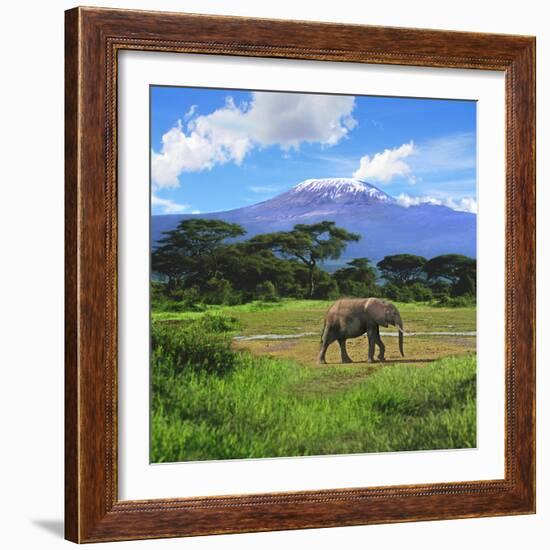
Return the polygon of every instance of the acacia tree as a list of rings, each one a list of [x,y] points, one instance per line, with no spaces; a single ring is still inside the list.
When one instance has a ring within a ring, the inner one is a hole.
[[[168,277],[169,288],[184,280],[193,280],[201,284],[209,278],[215,275],[218,270],[222,253],[228,245],[226,241],[242,236],[246,233],[240,225],[219,220],[205,219],[182,220],[174,230],[164,232],[164,237],[159,241],[158,246],[152,253],[152,270]]]
[[[433,257],[422,267],[429,280],[441,279],[445,279],[453,285],[457,283],[461,276],[466,272],[475,271],[476,260],[459,254],[447,254]]]
[[[377,265],[382,275],[388,282],[401,285],[417,281],[421,278],[423,266],[428,262],[425,257],[408,254],[398,254],[384,257]]]
[[[376,273],[371,264],[370,258],[360,257],[347,262],[345,267],[338,270],[334,273],[335,278],[347,279],[367,284],[374,284],[376,280]]]
[[[295,279],[295,267],[297,263],[279,257],[270,249],[260,249],[252,250],[247,241],[240,241],[224,248],[220,253],[218,268],[223,277],[228,280],[236,291],[241,291],[244,298],[254,296],[258,286],[270,281],[274,285],[276,292],[285,295],[293,291],[297,283]]]
[[[376,273],[369,259],[364,257],[359,257],[347,262],[346,267],[341,268],[334,272],[333,277],[337,281],[341,292],[344,294],[363,296],[368,294],[372,294],[375,290],[376,284]]]
[[[451,284],[451,293],[456,296],[469,295],[475,295],[476,291],[476,260],[467,256],[456,254],[448,254],[435,257],[429,260],[423,268],[429,280],[434,282],[444,280]]]
[[[360,239],[360,235],[348,231],[335,225],[333,221],[323,221],[313,224],[297,224],[291,231],[262,234],[252,238],[248,243],[254,248],[269,248],[284,257],[300,260],[308,269],[308,287],[307,294],[311,299],[315,290],[315,271],[318,265],[328,259],[338,259],[341,255],[349,242],[356,242]]]

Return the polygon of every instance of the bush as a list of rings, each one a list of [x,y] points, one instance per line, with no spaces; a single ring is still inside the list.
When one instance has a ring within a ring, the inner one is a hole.
[[[306,288],[297,284],[293,286],[288,285],[283,289],[280,288],[281,294],[284,297],[289,297],[294,298],[299,300],[307,298],[307,292]]]
[[[382,297],[382,289],[377,285],[356,281],[348,280],[343,280],[338,283],[341,296],[347,296],[364,298],[365,297]]]
[[[182,305],[186,309],[194,309],[197,304],[201,302],[200,290],[195,286],[186,289],[182,291],[179,297]]]
[[[191,327],[201,329],[206,332],[221,333],[232,332],[238,330],[241,326],[240,322],[234,317],[210,314],[207,313],[192,322]]]
[[[434,299],[431,289],[422,282],[417,281],[411,284],[403,285],[397,285],[393,283],[386,284],[382,289],[383,297],[388,298],[389,300],[408,303],[413,302],[428,302]]]
[[[433,297],[437,300],[441,300],[444,297],[448,297],[451,292],[451,286],[448,282],[440,280],[436,280],[429,283],[429,288],[431,289]]]
[[[181,299],[181,296],[176,296],[172,294],[169,296],[162,294],[151,294],[151,309],[156,312],[180,312],[192,310],[196,310],[199,304],[194,303],[192,304]]]
[[[240,291],[236,291],[233,289],[230,294],[226,297],[224,304],[229,306],[240,305],[246,302],[245,295],[244,293]]]
[[[395,284],[389,283],[383,287],[384,297],[388,298],[389,300],[408,303],[414,301],[414,297],[413,293],[408,286],[399,286]]]
[[[314,290],[312,298],[317,299],[321,299],[334,300],[338,298],[340,294],[339,288],[337,282],[333,279],[329,277],[323,277],[322,281],[318,281],[314,288]]]
[[[200,318],[185,325],[170,323],[152,323],[152,355],[153,367],[159,376],[176,376],[188,371],[205,372],[213,374],[222,374],[232,369],[235,365],[236,355],[231,349],[231,337],[229,332],[238,328],[238,323],[235,319],[216,315],[205,315]]]
[[[443,296],[435,305],[437,307],[468,307],[475,306],[476,302],[475,297],[467,296],[451,297],[447,296]]]
[[[476,284],[475,273],[474,275],[467,273],[460,277],[456,283],[452,286],[451,295],[454,297],[464,296],[475,297],[476,291]]]
[[[165,311],[179,312],[188,311],[199,311],[204,309],[201,299],[200,291],[195,285],[188,288],[170,288],[164,283],[153,282],[151,285],[151,309],[158,312]]]
[[[255,292],[255,298],[262,301],[269,302],[276,302],[280,300],[277,290],[275,286],[271,281],[267,280],[257,285]]]
[[[206,283],[203,295],[204,302],[208,304],[227,304],[230,302],[233,291],[231,283],[226,278],[215,276],[209,279]]]
[[[413,297],[413,301],[420,302],[425,302],[433,300],[433,294],[430,288],[424,284],[419,282],[416,282],[409,286],[409,289]]]

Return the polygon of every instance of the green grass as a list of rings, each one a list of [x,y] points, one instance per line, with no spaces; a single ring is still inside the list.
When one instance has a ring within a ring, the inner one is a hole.
[[[184,322],[199,318],[206,314],[219,315],[228,315],[237,319],[243,328],[239,333],[244,335],[265,334],[289,334],[303,332],[321,332],[324,316],[334,301],[285,299],[279,302],[267,303],[258,301],[236,306],[205,306],[205,311],[169,312],[152,312],[153,321],[179,321]],[[427,303],[396,303],[402,315],[406,331],[471,331],[476,330],[476,310],[475,306],[459,308],[434,307]]]
[[[200,308],[196,311],[153,311],[153,320],[186,320],[198,318],[206,313],[215,314],[227,314],[257,312],[268,312],[276,310],[281,311],[293,311],[306,309],[321,310],[326,309],[331,302],[320,300],[285,299],[275,302],[254,301],[244,304],[231,306],[223,305],[210,305],[202,304]]]
[[[284,300],[274,303],[255,302],[236,306],[210,306],[199,312],[153,312],[152,341],[152,417],[151,461],[160,462],[378,452],[438,449],[470,448],[476,445],[476,361],[471,344],[476,338],[406,337],[406,359],[390,364],[368,364],[360,361],[365,354],[364,344],[357,339],[349,341],[350,354],[359,362],[351,365],[333,364],[318,367],[315,363],[319,343],[317,337],[271,342],[256,341],[235,343],[231,338],[236,334],[288,334],[306,332],[320,332],[324,315],[332,301]],[[476,330],[475,308],[435,308],[426,303],[398,304],[407,331],[455,331]],[[388,341],[390,357],[394,342]]]
[[[174,373],[169,357],[156,354],[154,358],[151,458],[153,462],[334,454],[475,447],[476,438],[476,365],[474,356],[444,358],[422,368],[405,366],[365,367],[359,371],[348,366],[304,367],[292,361],[265,357],[255,357],[248,353],[237,353],[231,368],[220,376],[187,368]]]

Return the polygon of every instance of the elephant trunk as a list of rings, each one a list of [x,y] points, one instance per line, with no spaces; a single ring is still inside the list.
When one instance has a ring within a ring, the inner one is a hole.
[[[399,349],[402,357],[403,355],[404,357],[403,342],[403,332],[401,328],[400,328],[398,337],[399,343]]]
[[[398,317],[396,321],[396,323],[398,330],[398,336],[399,350],[401,354],[401,356],[404,356],[403,343],[403,339],[404,333],[403,324],[400,315],[398,315]]]

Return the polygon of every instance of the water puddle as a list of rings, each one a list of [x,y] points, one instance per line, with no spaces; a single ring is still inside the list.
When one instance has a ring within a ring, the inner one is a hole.
[[[320,333],[314,332],[302,332],[304,333],[290,334],[265,334],[246,336],[236,336],[232,339],[240,341],[265,340],[275,340],[296,339],[310,336],[319,335],[320,337]],[[433,332],[407,332],[404,337],[417,336],[476,336],[476,331],[451,332],[449,331],[437,331]],[[397,337],[399,332],[380,332],[381,336]]]
[[[267,334],[247,336],[236,336],[232,338],[235,340],[243,341],[258,340],[274,340],[295,339],[319,334],[315,332],[303,332],[305,333],[289,334]]]
[[[433,332],[406,332],[404,336],[432,336],[430,335],[439,336],[476,336],[476,331],[450,332],[452,331],[437,331]],[[395,332],[380,332],[380,336],[392,336],[397,337],[399,333]]]

